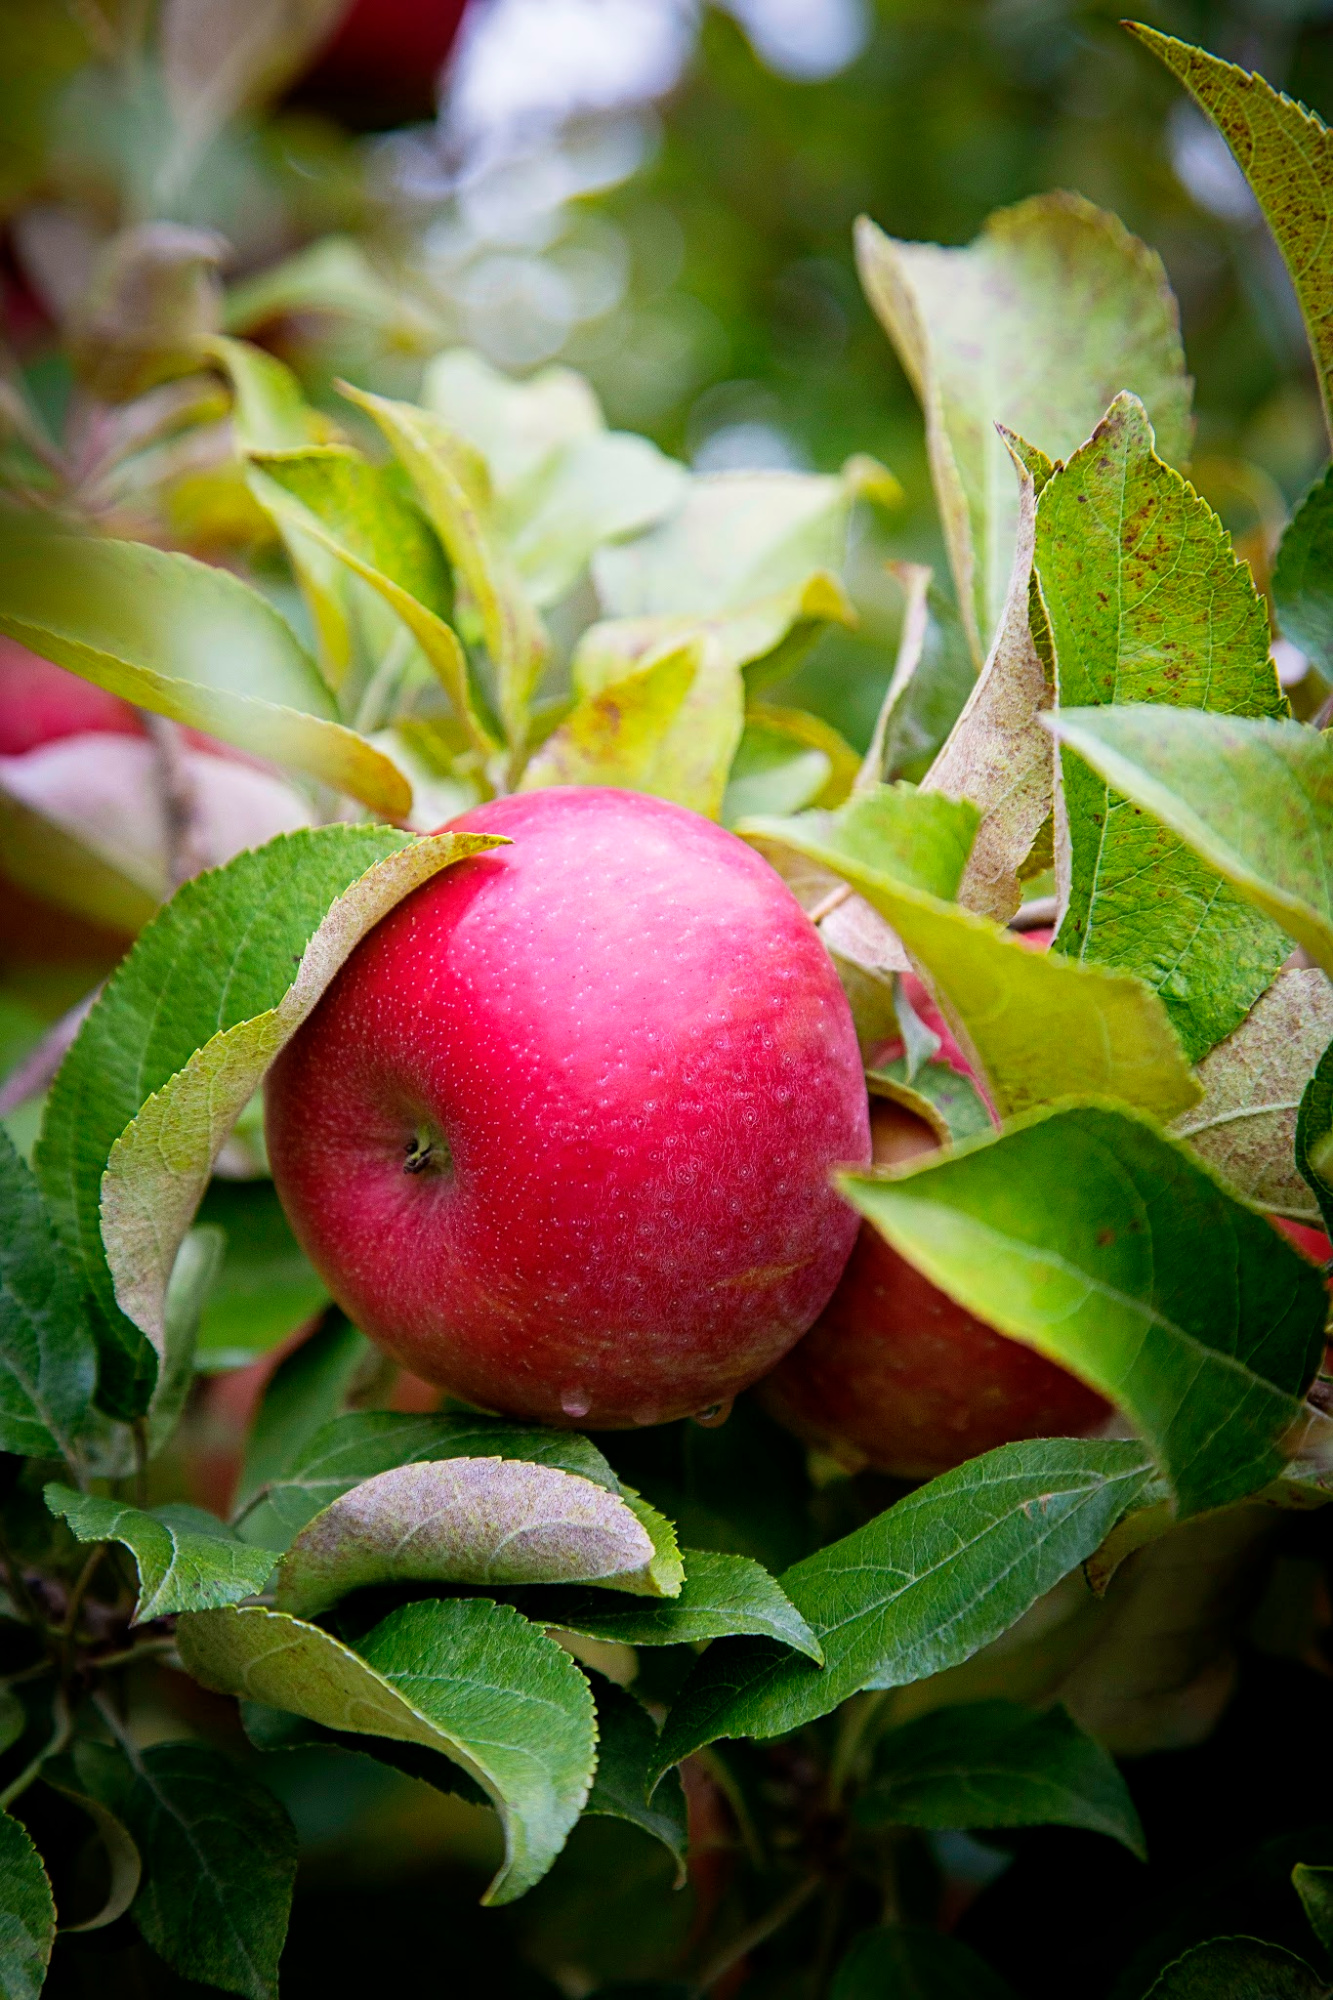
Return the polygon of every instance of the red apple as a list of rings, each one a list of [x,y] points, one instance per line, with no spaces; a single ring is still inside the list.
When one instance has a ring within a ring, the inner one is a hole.
[[[805,1332],[830,1296],[856,1237],[857,1219],[830,1186],[833,1166],[869,1159],[867,1102],[850,1010],[818,936],[779,877],[734,835],[672,803],[611,789],[557,788],[495,801],[463,814],[454,828],[508,835],[514,845],[463,862],[414,893],[360,946],[271,1072],[266,1092],[268,1144],[277,1188],[297,1236],[336,1299],[360,1327],[412,1371],[485,1408],[550,1422],[615,1427],[661,1422],[715,1406],[756,1380]]]
[[[1030,1437],[1086,1434],[1106,1420],[1110,1407],[1093,1390],[1047,1359],[974,1318],[907,1262],[866,1221],[838,1288],[816,1325],[763,1384],[765,1405],[790,1429],[853,1466],[867,1464],[905,1478],[930,1478],[998,1445]],[[894,1103],[880,1101],[871,1110],[875,1162],[894,1164],[937,1149],[938,1141],[926,1122]]]
[[[435,107],[439,75],[449,54],[465,10],[466,0],[353,0],[298,89],[302,99],[328,104],[355,125],[430,116]]]
[[[52,741],[78,734],[140,735],[144,727],[132,707],[106,690],[63,669],[11,639],[0,637],[0,756],[20,755]]]

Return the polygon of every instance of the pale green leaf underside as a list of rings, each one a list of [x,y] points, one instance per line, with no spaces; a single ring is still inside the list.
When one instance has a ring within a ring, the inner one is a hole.
[[[47,1503],[81,1542],[116,1541],[130,1550],[138,1569],[140,1589],[133,1622],[140,1623],[170,1614],[211,1609],[237,1602],[262,1590],[274,1564],[271,1552],[244,1544],[227,1525],[198,1507],[176,1503],[149,1511],[100,1496],[78,1493],[53,1481],[45,1490]]]
[[[653,1542],[626,1502],[595,1484],[555,1468],[495,1457],[455,1457],[396,1467],[364,1481],[333,1502],[298,1534],[279,1565],[275,1595],[277,1607],[303,1617],[315,1616],[353,1590],[377,1583],[451,1581],[477,1586],[607,1580],[626,1587],[633,1572],[643,1573],[654,1557]]]
[[[1275,1477],[1290,1454],[1283,1447],[1321,1353],[1325,1305],[1321,1276],[1254,1211],[1228,1194],[1188,1150],[1142,1119],[1108,1105],[1083,1105],[1036,1112],[993,1140],[976,1142],[951,1157],[891,1177],[841,1176],[842,1190],[897,1251],[979,1319],[1034,1348],[1092,1385],[1131,1417],[1176,1488],[1183,1513],[1239,1501]]]
[[[930,1482],[857,1531],[785,1571],[777,1581],[813,1629],[826,1657],[822,1668],[769,1640],[741,1638],[716,1641],[695,1669],[666,1721],[658,1762],[662,1769],[720,1736],[777,1736],[829,1712],[859,1689],[900,1686],[955,1666],[1016,1622],[1028,1606],[1093,1551],[1151,1477],[1151,1460],[1138,1443],[1046,1440],[1002,1447]]]
[[[1295,1164],[1296,1122],[1302,1095],[1326,1048],[1333,1040],[1333,987],[1319,968],[1284,971],[1259,999],[1243,1023],[1205,1058],[1197,1072],[1205,1093],[1201,1102],[1172,1127],[1241,1196],[1266,1212],[1322,1228],[1320,1205]]]
[[[1041,195],[993,215],[973,245],[956,249],[892,240],[864,218],[857,226],[857,260],[868,299],[890,335],[923,406],[934,484],[959,600],[979,667],[1001,619],[1015,546],[1020,503],[1006,446],[996,427],[1004,424],[1053,459],[1065,458],[1087,437],[1116,392],[1128,387],[1140,395],[1151,413],[1167,457],[1179,463],[1189,455],[1190,394],[1174,301],[1160,259],[1111,216],[1072,194]]]
[[[495,1903],[513,1900],[548,1870],[587,1797],[595,1761],[594,1710],[588,1683],[567,1654],[511,1608],[477,1598],[414,1603],[389,1616],[354,1651],[318,1628],[260,1606],[205,1613],[180,1620],[177,1643],[188,1670],[207,1687],[299,1714],[328,1728],[418,1744],[453,1758],[488,1792],[505,1822],[506,1862],[484,1900]]]
[[[1333,977],[1333,748],[1328,737],[1297,723],[1183,713],[1145,704],[1124,707],[1064,710],[1047,721],[1054,733],[1105,779],[1171,829],[1221,875],[1300,944]]]
[[[516,1426],[488,1417],[413,1415],[359,1410],[333,1419],[320,1427],[282,1475],[266,1484],[238,1519],[236,1527],[246,1541],[281,1552],[315,1515],[363,1481],[399,1466],[470,1456],[511,1458],[559,1468],[617,1493],[620,1486],[601,1452],[577,1433]]]

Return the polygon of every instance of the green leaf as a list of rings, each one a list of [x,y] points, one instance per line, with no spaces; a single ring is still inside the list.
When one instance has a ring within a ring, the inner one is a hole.
[[[1166,1967],[1149,1989],[1143,2000],[1261,2000],[1328,2000],[1330,1987],[1307,1963],[1280,1947],[1247,1937],[1226,1937],[1196,1946]]]
[[[407,475],[477,613],[481,632],[497,676],[499,707],[509,741],[517,747],[526,737],[528,705],[549,646],[542,623],[518,580],[496,534],[486,468],[471,448],[430,411],[342,385],[343,393],[376,422]]]
[[[948,1063],[928,1060],[918,1066],[909,1080],[906,1056],[866,1071],[870,1096],[885,1098],[902,1105],[930,1125],[943,1146],[955,1144],[990,1133],[994,1127],[984,1100],[971,1080],[953,1069]]]
[[[637,1594],[675,1599],[682,1590],[685,1571],[675,1528],[672,1522],[628,1486],[622,1486],[621,1493],[651,1541],[654,1553],[647,1567],[643,1583],[634,1585]],[[611,1586],[623,1589],[625,1584]]]
[[[1151,1462],[1142,1446],[1118,1441],[1044,1440],[1003,1446],[931,1481],[864,1526],[788,1569],[778,1581],[808,1622],[825,1654],[823,1669],[768,1640],[731,1638],[711,1645],[667,1717],[658,1762],[662,1769],[721,1736],[779,1736],[829,1712],[858,1690],[900,1686],[956,1666],[1016,1622],[1033,1602],[1093,1551],[1151,1478]]]
[[[677,1888],[684,1885],[688,1834],[685,1795],[678,1772],[667,1773],[648,1799],[659,1734],[657,1725],[639,1701],[613,1683],[599,1679],[595,1693],[598,1739],[596,1774],[584,1808],[585,1814],[622,1819],[648,1832],[668,1849],[677,1863]]]
[[[511,1608],[479,1598],[412,1603],[391,1614],[352,1650],[319,1629],[260,1606],[200,1614],[180,1621],[177,1643],[186,1666],[205,1686],[292,1711],[334,1729],[416,1743],[451,1757],[483,1786],[503,1818],[507,1860],[483,1901],[510,1902],[546,1872],[583,1806],[591,1783],[595,1754],[594,1708],[588,1684],[570,1656]]]
[[[188,1977],[255,2000],[276,2000],[278,1962],[285,1937],[297,1863],[297,1836],[285,1809],[265,1787],[218,1753],[196,1743],[157,1744],[135,1755],[136,1778],[124,1801],[124,1819],[141,1855],[145,1875],[131,1912],[145,1939],[173,1969]]]
[[[1316,1936],[1326,1952],[1333,1952],[1333,1867],[1297,1863],[1292,1871],[1292,1883],[1299,1895],[1307,1917]]]
[[[41,1859],[24,1825],[7,1813],[0,1813],[0,1993],[4,2000],[35,2000],[43,1985],[55,1935],[56,1914],[51,1888]]]
[[[268,1382],[246,1441],[237,1493],[238,1502],[245,1503],[297,1463],[313,1438],[344,1410],[352,1386],[375,1350],[337,1307],[326,1308],[314,1330],[281,1360]],[[262,1537],[247,1536],[267,1547]],[[285,1547],[285,1540],[271,1546]]]
[[[1066,1096],[1107,1095],[1168,1117],[1187,1110],[1200,1096],[1159,1000],[1133,977],[1078,966],[1058,955],[1028,951],[1012,934],[943,900],[961,874],[977,812],[967,804],[897,786],[854,800],[838,814],[810,813],[789,820],[746,820],[736,830],[764,852],[794,850],[852,885],[889,924],[929,978],[947,1020],[1003,1116]]]
[[[156,884],[148,881],[141,857],[111,850],[109,844],[97,839],[87,821],[75,824],[66,812],[54,810],[49,799],[36,799],[29,753],[21,759],[0,759],[0,868],[14,882],[23,885],[30,894],[111,929],[132,934],[152,917],[161,899]],[[92,738],[99,758],[108,738]]]
[[[465,652],[447,619],[453,608],[453,593],[440,546],[421,510],[399,492],[388,472],[343,446],[280,453],[251,453],[251,490],[283,529],[316,545],[378,593],[403,622],[421,648],[450,697],[454,710],[484,757],[496,747],[475,712]]]
[[[1101,776],[1175,832],[1216,871],[1305,948],[1333,977],[1333,741],[1303,724],[1175,712],[1156,705],[1138,704],[1126,707],[1065,709],[1048,718],[1047,726]]]
[[[202,1224],[221,1227],[227,1242],[220,1270],[204,1306],[196,1355],[197,1368],[210,1372],[246,1365],[274,1347],[294,1329],[318,1314],[328,1305],[328,1293],[296,1243],[270,1180],[224,1181],[215,1175],[198,1213]]]
[[[1326,671],[1333,667],[1333,466],[1329,467],[1303,498],[1283,533],[1271,580],[1274,607],[1281,632]]]
[[[1296,1156],[1298,1108],[1318,1062],[1333,1038],[1333,992],[1325,975],[1317,969],[1287,970],[1262,994],[1245,1020],[1202,1061],[1197,1073],[1204,1090],[1202,1102],[1172,1127],[1233,1189],[1257,1208],[1319,1226],[1322,1212]]]
[[[5,1133],[0,1130],[0,1450],[35,1457],[73,1456],[76,1438],[87,1422],[96,1379],[96,1350],[74,1269],[56,1234],[34,1178]]]
[[[103,1366],[100,1398],[114,1414],[133,1415],[144,1409],[162,1344],[166,1292],[176,1254],[202,1196],[216,1155],[272,1059],[310,1011],[357,941],[404,895],[454,860],[493,843],[485,836],[451,835],[416,842],[387,828],[337,826],[284,836],[184,885],[113,974],[67,1055],[51,1093],[36,1158],[38,1176],[58,1227],[98,1303]]]
[[[1036,565],[1054,651],[1060,706],[1140,702],[1275,718],[1288,712],[1270,657],[1267,609],[1216,515],[1154,451],[1151,427],[1137,398],[1121,394],[1083,447],[1043,488],[1037,520]],[[1281,931],[1221,883],[1207,863],[1077,760],[1066,759],[1062,778],[1071,890],[1055,944],[1070,956],[1134,973],[1159,992],[1192,1061],[1238,1025],[1288,954]]]
[[[980,1957],[956,1939],[920,1926],[896,1925],[862,1932],[839,1965],[829,1992],[829,2000],[890,2000],[1017,2000],[1011,1988]]]
[[[297,375],[280,359],[248,341],[219,335],[207,342],[207,350],[229,379],[233,394],[232,424],[238,445],[246,452],[298,450],[316,442],[328,423],[307,403]]]
[[[744,734],[729,772],[721,817],[726,825],[758,812],[783,813],[798,811],[807,806],[833,807],[845,802],[855,782],[861,761],[848,743],[822,718],[805,711],[753,700],[746,705]]]
[[[1266,80],[1204,51],[1136,22],[1124,25],[1178,77],[1226,138],[1273,232],[1299,299],[1328,413],[1330,406],[1330,373],[1333,369],[1333,279],[1325,249],[1333,214],[1333,152],[1327,127],[1318,116],[1274,89]]]
[[[807,1623],[772,1576],[760,1564],[746,1557],[701,1550],[684,1551],[685,1577],[679,1595],[670,1601],[622,1603],[618,1598],[564,1590],[525,1592],[518,1601],[521,1609],[537,1623],[559,1627],[593,1638],[636,1646],[695,1644],[730,1635],[745,1634],[769,1637],[821,1663],[822,1649]]]
[[[132,1551],[138,1572],[140,1589],[132,1623],[138,1624],[173,1613],[206,1610],[236,1602],[261,1590],[273,1568],[273,1552],[248,1546],[223,1522],[199,1508],[179,1502],[148,1510],[91,1494],[81,1494],[54,1481],[44,1489],[50,1512],[65,1520],[79,1542],[117,1541]]]
[[[1185,372],[1176,308],[1161,261],[1116,220],[1073,194],[1044,194],[992,215],[976,241],[963,250],[894,241],[862,218],[855,241],[862,283],[923,405],[933,479],[959,602],[978,666],[984,660],[1002,616],[1017,534],[1019,500],[999,424],[1030,440],[1051,459],[1066,458],[1088,436],[1115,393],[1127,387],[1140,395],[1150,411],[1167,459],[1182,460],[1188,455],[1190,382]]]
[[[82,536],[26,516],[9,514],[0,541],[0,631],[125,699],[308,774],[391,818],[410,811],[410,789],[389,759],[339,722],[325,683],[283,619],[263,597],[226,570],[137,543]]]
[[[1303,1093],[1298,1110],[1294,1142],[1294,1159],[1299,1173],[1313,1194],[1325,1232],[1333,1232],[1333,1065],[1333,1043],[1331,1039]]]
[[[401,1465],[362,1482],[322,1511],[298,1535],[279,1564],[275,1596],[277,1607],[308,1618],[319,1614],[353,1590],[375,1583],[452,1581],[481,1586],[550,1582],[605,1582],[623,1590],[651,1589],[646,1572],[655,1552],[649,1536],[625,1502],[602,1487],[555,1468],[499,1458],[457,1457],[443,1461]]]
[[[1186,1148],[1126,1109],[1094,1104],[1037,1111],[993,1139],[888,1178],[840,1175],[840,1188],[898,1252],[979,1319],[1071,1370],[1124,1411],[1157,1455],[1187,1514],[1225,1505],[1256,1491],[1277,1475],[1289,1455],[1283,1446],[1322,1353],[1326,1302],[1320,1276],[1262,1217],[1230,1195]]]
[[[1039,725],[1038,714],[1050,706],[1054,694],[1032,636],[1029,606],[1037,515],[1037,483],[1007,436],[1019,488],[1016,543],[1008,589],[988,657],[960,715],[923,781],[923,789],[972,801],[982,816],[957,895],[962,905],[1006,923],[1022,899],[1018,872],[1053,807],[1053,763],[1049,738]]]
[[[266,1548],[283,1549],[322,1510],[363,1481],[400,1466],[464,1457],[517,1459],[562,1469],[618,1494],[619,1482],[599,1450],[577,1433],[511,1425],[486,1416],[407,1415],[380,1411],[354,1412],[323,1423],[317,1431],[292,1438],[290,1413],[274,1410],[274,1450],[266,1469],[255,1460],[242,1490],[253,1497],[236,1523],[244,1538]],[[288,1440],[285,1456],[279,1452],[283,1436]]]
[[[1041,1715],[1004,1700],[942,1708],[888,1733],[876,1752],[873,1779],[858,1803],[857,1818],[864,1824],[976,1829],[1005,1826],[1063,1824],[1105,1833],[1145,1860],[1143,1830],[1127,1786],[1110,1755],[1059,1707]]]

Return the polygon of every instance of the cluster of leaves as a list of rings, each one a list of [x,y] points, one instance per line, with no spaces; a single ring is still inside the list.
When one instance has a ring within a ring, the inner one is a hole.
[[[1202,1594],[1227,1587],[1225,1550],[1326,1496],[1331,1444],[1310,1390],[1324,1350],[1325,1284],[1263,1213],[1317,1225],[1333,1218],[1333,750],[1286,711],[1255,581],[1184,474],[1191,392],[1161,265],[1112,218],[1069,196],[1005,211],[964,251],[858,237],[865,286],[920,394],[955,594],[916,572],[902,646],[864,759],[816,717],[762,699],[824,627],[854,617],[841,574],[852,506],[894,493],[881,468],[853,459],[840,475],[693,476],[642,440],[608,431],[583,383],[561,370],[515,385],[457,351],[430,364],[420,404],[351,390],[337,435],[273,355],[199,324],[172,364],[225,400],[238,473],[286,555],[305,640],[265,583],[103,531],[60,482],[11,495],[0,543],[0,631],[141,707],[284,766],[313,822],[189,879],[148,922],[85,1016],[52,1084],[32,1165],[0,1146],[0,1449],[11,1454],[0,1711],[0,1991],[37,1992],[56,1929],[132,1922],[176,1972],[259,2000],[274,1993],[297,1859],[292,1822],[239,1748],[143,1730],[134,1694],[158,1661],[231,1698],[254,1750],[353,1749],[499,1814],[505,1853],[486,1900],[507,1903],[541,1880],[582,1814],[628,1821],[685,1864],[683,1765],[713,1773],[743,1827],[764,1815],[746,1743],[814,1746],[782,1839],[755,1832],[772,1908],[693,1965],[704,1990],[833,1880],[884,1880],[906,1829],[1070,1824],[1143,1846],[1136,1812],[1108,1751],[1158,1741],[1162,1686],[1114,1703],[1152,1604],[1118,1585],[1203,1539]],[[842,1191],[896,1249],[972,1313],[1083,1378],[1117,1407],[1128,1436],[1013,1443],[777,1553],[773,1519],[751,1545],[636,1473],[636,1444],[519,1427],[457,1408],[424,1417],[353,1406],[367,1345],[333,1310],[272,1377],[230,1517],[153,1494],[187,1406],[220,1237],[201,1212],[216,1165],[272,1062],[367,930],[413,888],[489,840],[423,830],[477,797],[555,783],[618,784],[672,798],[733,825],[792,882],[842,971],[877,1088],[922,1113],[951,1144],[908,1175],[845,1175]],[[1326,378],[1325,128],[1263,84],[1182,45],[1147,35],[1230,137],[1290,261]],[[1318,485],[1290,524],[1274,578],[1281,627],[1323,661],[1333,632],[1332,485]],[[900,1926],[861,1934],[833,1978],[839,2000],[914,1979],[925,1991],[986,1990],[987,1969],[935,1934]],[[1296,1993],[1325,1990],[1316,1973],[1231,1940],[1162,1973],[1161,1996],[1267,1974]],[[54,1794],[102,1849],[106,1892],[86,1916],[39,1837]],[[970,1094],[942,1074],[899,977],[923,976],[978,1079]],[[63,881],[89,838],[26,800],[25,839]],[[1028,952],[1009,927],[1024,902],[1057,918],[1052,952]],[[1322,1940],[1329,1892],[1313,1865],[1297,1883]],[[132,411],[139,381],[88,384],[93,403]],[[919,788],[893,779],[924,741],[937,745]],[[94,869],[63,894],[104,916]],[[1078,1608],[1042,1626],[1070,1578]]]

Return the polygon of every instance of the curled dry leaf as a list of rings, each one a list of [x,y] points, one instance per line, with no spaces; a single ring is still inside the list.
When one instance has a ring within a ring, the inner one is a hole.
[[[1053,762],[1048,737],[1036,719],[1052,702],[1053,692],[1032,635],[1029,606],[1036,527],[1037,484],[1028,465],[1009,445],[1019,485],[1017,537],[1009,586],[993,644],[976,686],[923,783],[923,788],[970,800],[982,811],[981,823],[958,890],[960,904],[1005,923],[1022,901],[1018,872],[1053,806]]]
[[[623,1585],[652,1562],[653,1542],[625,1502],[603,1488],[553,1467],[497,1458],[458,1458],[396,1467],[362,1482],[315,1517],[294,1540],[279,1566],[275,1601],[280,1608],[305,1617],[317,1615],[350,1591],[368,1584],[398,1581],[450,1581],[481,1585],[613,1580]]]

